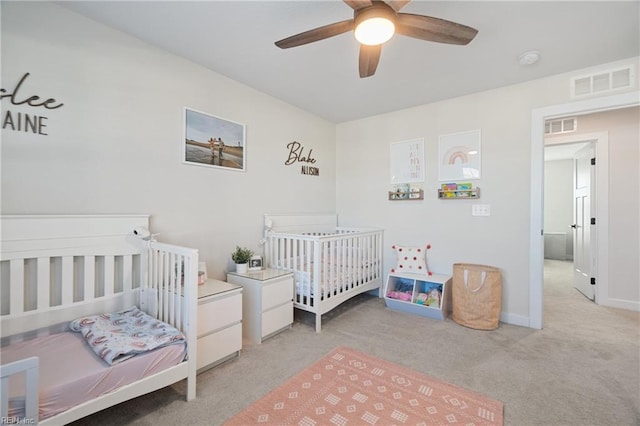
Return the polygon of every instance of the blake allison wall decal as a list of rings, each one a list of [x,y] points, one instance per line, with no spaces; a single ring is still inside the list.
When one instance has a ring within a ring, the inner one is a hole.
[[[319,176],[319,168],[311,165],[316,163],[316,159],[312,157],[312,150],[311,148],[305,156],[305,150],[303,145],[297,141],[293,141],[286,146],[289,151],[288,157],[284,164],[287,165],[293,165],[297,163],[303,163],[301,166],[301,174],[316,176]]]
[[[38,134],[46,136],[46,131],[48,116],[40,115],[42,110],[38,110],[37,114],[33,114],[20,111],[14,111],[7,109],[2,115],[2,129]],[[3,88],[1,90],[0,100],[8,99],[11,105],[18,107],[23,105],[33,108],[44,108],[44,110],[55,110],[65,105],[54,98],[48,98],[44,100],[38,95],[27,96],[20,92],[23,84],[30,74],[26,72],[11,91]]]

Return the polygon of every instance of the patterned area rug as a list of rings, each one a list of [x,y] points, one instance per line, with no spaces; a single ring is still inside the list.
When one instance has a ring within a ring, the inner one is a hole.
[[[406,368],[345,347],[339,347],[229,420],[224,426],[260,424],[312,426],[317,425],[439,425],[503,425],[503,404],[499,402]]]

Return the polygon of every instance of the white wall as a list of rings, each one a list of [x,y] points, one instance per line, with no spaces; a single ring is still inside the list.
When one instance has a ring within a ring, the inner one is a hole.
[[[545,232],[567,232],[573,219],[572,206],[573,184],[573,162],[570,158],[561,160],[545,161],[545,214],[544,218],[545,228]]]
[[[152,230],[159,233],[161,240],[198,248],[202,259],[207,262],[210,276],[224,278],[225,269],[232,268],[229,253],[238,244],[257,250],[262,233],[262,213],[335,212],[335,125],[176,56],[170,54],[51,3],[2,2],[2,87],[10,91],[25,72],[31,73],[20,90],[24,96],[54,97],[65,105],[55,110],[12,105],[7,98],[2,100],[3,117],[6,110],[47,116],[46,136],[2,129],[2,214],[150,213]],[[184,106],[246,124],[247,169],[245,173],[182,164],[183,110]],[[284,166],[288,155],[287,144],[295,140],[312,150],[321,176],[301,175],[299,166]]]
[[[454,262],[483,263],[501,268],[503,275],[503,292],[502,321],[525,325],[529,324],[529,258],[530,236],[531,116],[533,109],[570,102],[570,77],[629,63],[638,64],[638,58],[547,78],[341,124],[337,126],[337,205],[342,225],[377,225],[385,228],[385,270],[389,271],[393,264],[391,244],[431,244],[429,264],[436,272],[451,273]],[[482,178],[473,182],[482,189],[480,200],[438,200],[436,192],[439,186],[437,165],[438,151],[438,135],[481,128],[482,134],[481,152]],[[389,201],[386,194],[389,189],[389,143],[413,138],[425,138],[426,173],[424,201]],[[490,217],[471,217],[471,206],[476,203],[490,204]],[[632,273],[637,283],[637,268],[628,269],[624,272]],[[620,165],[628,167],[626,159]]]
[[[544,201],[545,258],[572,260],[572,249],[573,233],[569,227],[573,222],[573,161],[569,159],[545,161]]]

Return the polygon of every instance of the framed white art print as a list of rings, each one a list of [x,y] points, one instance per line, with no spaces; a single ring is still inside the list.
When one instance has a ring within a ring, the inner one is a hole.
[[[476,179],[480,179],[481,173],[481,129],[444,135],[439,136],[439,181],[454,181]]]

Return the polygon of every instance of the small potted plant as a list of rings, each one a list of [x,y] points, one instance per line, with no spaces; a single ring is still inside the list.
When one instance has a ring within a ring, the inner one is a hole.
[[[234,252],[232,253],[231,257],[236,265],[236,272],[243,273],[247,272],[247,265],[253,255],[253,251],[245,247],[237,246]]]

